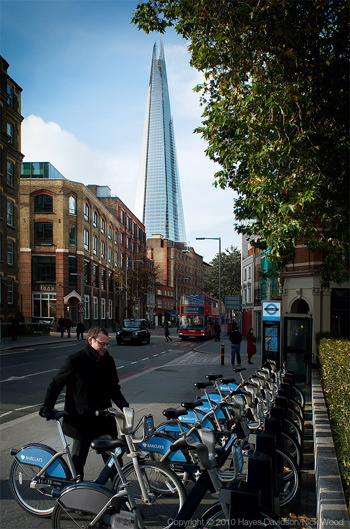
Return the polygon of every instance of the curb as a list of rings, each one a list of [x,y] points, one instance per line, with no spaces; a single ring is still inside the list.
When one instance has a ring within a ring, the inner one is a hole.
[[[320,381],[318,368],[314,366],[312,370],[312,404],[314,431],[314,454],[316,493],[317,517],[317,529],[325,529],[329,526],[334,525],[347,529],[350,529],[350,523],[335,450],[333,440],[326,404]]]

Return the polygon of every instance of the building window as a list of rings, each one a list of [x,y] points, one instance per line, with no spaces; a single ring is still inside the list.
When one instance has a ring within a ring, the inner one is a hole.
[[[74,224],[70,224],[69,227],[69,245],[74,246],[76,246],[76,225]]]
[[[32,313],[33,317],[39,318],[56,317],[56,293],[40,293],[35,292],[32,296]]]
[[[11,107],[13,108],[14,104],[13,87],[9,84],[7,84],[7,104]]]
[[[90,296],[88,295],[84,295],[84,301],[85,315],[85,319],[90,319]]]
[[[96,211],[94,209],[93,214],[93,226],[96,227],[97,227],[98,221],[98,216]]]
[[[91,285],[91,271],[90,262],[88,261],[84,261],[84,283],[87,285]]]
[[[121,223],[124,227],[125,225],[125,214],[124,210],[121,210]]]
[[[45,194],[39,194],[41,195],[36,195],[34,198],[34,213],[43,212],[52,212],[53,210],[53,200],[52,196]]]
[[[69,214],[74,215],[76,215],[77,211],[77,202],[75,197],[74,196],[70,196],[69,199]]]
[[[105,242],[103,241],[101,241],[101,259],[103,259],[104,261],[105,257]]]
[[[114,243],[117,247],[118,243],[118,233],[116,230],[114,233]]]
[[[93,317],[96,321],[98,318],[98,298],[97,296],[93,296]]]
[[[34,225],[34,244],[37,245],[52,245],[53,243],[53,224],[51,223],[37,222]]]
[[[7,185],[13,187],[14,185],[14,166],[12,162],[7,161]]]
[[[33,281],[48,282],[55,282],[56,278],[55,273],[55,257],[47,256],[33,256],[32,261],[32,271]]]
[[[98,287],[99,285],[98,266],[98,265],[93,265],[93,285],[94,287]]]
[[[108,239],[111,240],[112,240],[112,227],[110,224],[108,227]]]
[[[108,318],[109,319],[113,319],[113,305],[112,300],[109,300]]]
[[[85,250],[89,250],[89,231],[86,229],[84,229],[84,246]]]
[[[101,298],[101,317],[102,319],[106,319],[106,302],[105,298]]]
[[[7,225],[12,226],[14,226],[14,206],[13,202],[9,201],[7,203]]]
[[[101,219],[101,233],[104,234],[105,234],[105,221],[102,217]]]
[[[101,271],[101,288],[102,290],[106,290],[106,273],[105,269],[102,268]]]
[[[124,232],[121,232],[120,235],[121,241],[121,245],[124,246],[124,242],[125,238]]]
[[[109,291],[112,292],[113,292],[113,273],[111,272],[109,272],[108,275]]]
[[[14,303],[14,284],[13,280],[8,280],[7,285],[7,301],[9,305],[15,304]]]
[[[69,283],[76,285],[77,285],[77,261],[75,256],[69,256],[68,260],[69,270]]]
[[[125,257],[123,252],[121,252],[121,262],[120,264],[121,268],[124,268]]]
[[[8,123],[7,122],[7,127],[8,143],[12,145],[13,145],[14,141],[14,128],[12,124]]]
[[[108,263],[111,263],[112,261],[112,247],[110,246],[108,246]]]
[[[127,218],[127,230],[130,231],[131,227],[131,220],[129,216]]]
[[[160,298],[158,301],[158,308],[161,309],[162,307],[162,301]]]
[[[7,244],[7,261],[8,265],[13,265],[14,263],[14,244],[12,241],[8,241]]]
[[[98,242],[97,237],[96,235],[93,235],[93,254],[96,255],[97,255],[97,246]]]
[[[116,268],[118,265],[118,253],[116,250],[114,253],[114,264]]]
[[[84,206],[84,219],[87,221],[89,221],[89,209],[90,209],[88,204],[85,201]]]

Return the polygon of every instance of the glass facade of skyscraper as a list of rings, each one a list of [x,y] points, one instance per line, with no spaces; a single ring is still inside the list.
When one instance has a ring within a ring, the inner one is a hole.
[[[151,71],[144,125],[135,208],[135,213],[145,225],[147,237],[152,237],[153,234],[162,235],[166,238],[175,241],[186,241],[185,227],[180,184],[178,172],[174,133],[170,107],[170,102],[163,45],[158,56],[156,43],[153,49]]]

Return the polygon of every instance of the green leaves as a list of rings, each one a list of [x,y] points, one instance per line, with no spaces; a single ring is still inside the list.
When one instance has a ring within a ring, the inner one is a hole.
[[[321,252],[323,264],[320,270],[324,287],[331,281],[341,282],[348,279],[350,227],[349,206],[349,155],[348,118],[349,112],[348,59],[349,55],[348,22],[349,1],[317,0],[298,2],[291,0],[237,0],[233,2],[218,0],[152,0],[140,4],[133,21],[140,29],[164,31],[170,25],[188,40],[192,66],[204,73],[204,82],[194,88],[200,95],[203,108],[202,123],[195,131],[207,142],[206,155],[222,167],[214,176],[214,186],[233,189],[238,195],[234,203],[235,229],[249,236],[258,235],[278,271],[293,257],[295,245],[299,242],[306,244],[310,250]],[[255,219],[247,229],[246,219]]]

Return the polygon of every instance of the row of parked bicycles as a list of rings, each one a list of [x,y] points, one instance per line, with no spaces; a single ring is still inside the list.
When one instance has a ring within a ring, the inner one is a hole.
[[[56,421],[63,448],[59,452],[44,444],[29,444],[18,450],[12,448],[11,453],[14,458],[10,473],[10,488],[19,505],[33,515],[52,518],[52,529],[79,529],[101,528],[120,529],[131,527],[142,529],[187,527],[208,528],[258,525],[262,527],[281,527],[281,509],[292,501],[299,492],[303,452],[302,447],[304,404],[303,392],[295,385],[294,375],[284,369],[278,370],[272,360],[247,379],[243,377],[244,368],[234,369],[240,381],[217,374],[208,374],[205,380],[194,384],[199,396],[194,400],[182,402],[180,409],[168,408],[163,411],[165,421],[155,427],[152,415],[144,416],[136,425],[133,408],[124,408],[123,413],[113,408],[96,412],[113,416],[117,422],[120,436],[117,440],[106,436],[96,439],[90,446],[99,453],[107,453],[110,457],[101,472],[94,481],[80,481],[75,471],[69,447],[61,426],[61,419],[66,412],[53,410],[47,419]]]

